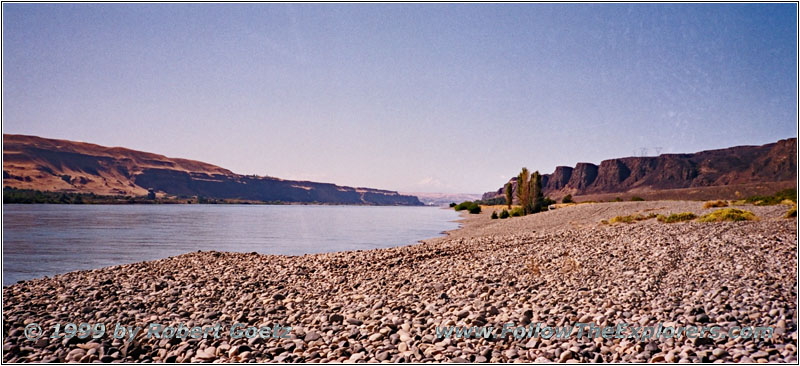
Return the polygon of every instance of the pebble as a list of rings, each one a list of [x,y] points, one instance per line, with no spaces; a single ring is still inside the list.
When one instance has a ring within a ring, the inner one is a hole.
[[[56,361],[79,362],[377,362],[410,363],[435,362],[626,362],[797,362],[797,317],[794,267],[797,238],[795,221],[783,219],[783,206],[747,206],[762,220],[742,223],[686,223],[664,224],[651,219],[631,224],[602,225],[599,221],[636,213],[703,212],[702,202],[674,201],[644,201],[577,205],[523,217],[491,221],[486,214],[467,216],[464,227],[445,236],[404,247],[286,257],[245,253],[193,252],[165,259],[64,274],[3,287],[4,323],[8,330],[3,346],[4,363]],[[770,341],[695,339],[664,339],[638,342],[615,339],[480,339],[436,339],[436,327],[457,325],[501,327],[508,322],[561,324],[583,322],[684,326],[719,326],[773,325],[777,330]],[[182,323],[201,326],[236,321],[252,326],[292,326],[288,339],[242,339],[170,340],[139,338],[132,343],[106,338],[55,342],[46,337],[32,343],[24,338],[24,325],[34,322],[49,330],[57,319],[107,324],[138,325],[149,322]]]

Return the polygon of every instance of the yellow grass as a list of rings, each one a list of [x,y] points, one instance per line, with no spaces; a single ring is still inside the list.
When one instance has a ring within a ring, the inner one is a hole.
[[[693,213],[689,212],[684,212],[682,213],[672,214],[668,216],[662,215],[657,216],[658,221],[665,223],[671,223],[694,220],[697,216]]]
[[[723,209],[720,209],[708,214],[703,216],[698,219],[699,222],[711,222],[734,221],[747,221],[758,220],[758,217],[750,211],[742,210],[731,208],[727,208]]]
[[[609,220],[608,223],[612,224],[619,223],[632,223],[636,221],[641,221],[651,219],[657,217],[657,215],[653,213],[646,215],[639,214],[624,216],[617,216]]]

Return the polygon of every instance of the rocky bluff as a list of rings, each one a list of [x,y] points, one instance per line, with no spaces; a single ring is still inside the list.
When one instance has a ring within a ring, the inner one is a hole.
[[[797,138],[791,138],[760,146],[740,146],[723,149],[703,151],[691,154],[665,154],[655,157],[631,157],[603,160],[599,166],[591,163],[579,163],[574,167],[558,166],[552,174],[543,174],[543,192],[552,198],[560,198],[567,194],[576,195],[635,192],[647,192],[685,188],[726,186],[770,182],[783,182],[796,180],[797,160]],[[484,193],[483,199],[504,197],[504,186],[500,190]],[[516,192],[516,177],[509,180]]]

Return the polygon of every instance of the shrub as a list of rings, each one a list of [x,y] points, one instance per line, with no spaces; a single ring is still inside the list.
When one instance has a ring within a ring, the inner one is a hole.
[[[736,209],[732,208],[727,208],[723,209],[720,209],[708,214],[703,216],[698,219],[699,222],[710,222],[733,221],[749,221],[758,219],[753,213],[749,211]]]
[[[537,276],[541,274],[541,271],[538,260],[534,257],[531,257],[526,265],[528,271],[532,273],[533,275]]]
[[[777,192],[774,196],[779,200],[781,201],[785,199],[789,200],[793,202],[797,203],[797,193],[796,189],[792,188],[793,189],[788,189]]]
[[[493,211],[491,215],[491,219],[498,219],[498,215],[496,211]]]
[[[621,223],[629,223],[633,222],[633,216],[617,216],[608,221],[612,224],[623,222]]]
[[[644,201],[646,200],[642,198],[637,196],[632,196],[634,197],[631,197],[630,201]]]
[[[505,209],[503,209],[500,214],[499,217],[500,219],[504,219],[509,217],[510,216],[509,212]]]
[[[478,200],[474,201],[475,204],[484,205],[491,205],[489,206],[501,205],[505,204],[505,199],[501,197],[495,197],[497,198],[493,198],[485,200]]]
[[[631,223],[635,221],[641,221],[651,219],[657,217],[657,214],[651,213],[646,216],[641,214],[630,215],[626,216],[616,216],[607,222],[611,224],[618,223]]]
[[[453,202],[449,204],[449,207],[453,208],[454,207],[458,205],[454,202]]]
[[[797,206],[793,207],[788,211],[784,217],[787,218],[797,217]]]
[[[474,204],[468,208],[468,212],[471,214],[477,214],[481,213],[481,208],[478,204]]]
[[[668,216],[661,215],[657,215],[658,221],[665,223],[671,223],[694,220],[697,216],[693,213],[689,212],[684,212],[682,213],[672,214]]]
[[[568,273],[573,272],[580,269],[580,263],[572,257],[568,256],[564,256],[561,263],[560,268],[563,274],[564,273]]]
[[[573,203],[572,196],[569,194],[562,198],[562,203]]]
[[[466,201],[454,206],[453,208],[457,211],[467,210],[469,213],[474,214],[480,213],[481,211],[480,205],[478,203],[470,201]]]
[[[513,217],[523,216],[523,211],[521,207],[516,207],[511,210],[510,215]]]
[[[784,200],[789,200],[796,203],[797,201],[797,194],[796,189],[786,189],[781,191],[777,192],[772,195],[768,196],[751,196],[745,199],[745,203],[751,203],[757,205],[774,205],[780,203]]]
[[[123,199],[123,196],[97,196],[92,193],[80,193],[43,191],[24,189],[17,189],[9,187],[3,187],[3,204],[16,203],[22,203],[26,204],[39,203],[62,204],[75,204],[108,202],[113,203],[117,200]]]
[[[621,202],[623,201],[622,198],[618,197],[617,197],[612,201],[615,202]]]
[[[704,208],[721,207],[726,207],[728,206],[728,202],[723,200],[720,200],[716,201],[711,201],[705,202],[703,206]]]

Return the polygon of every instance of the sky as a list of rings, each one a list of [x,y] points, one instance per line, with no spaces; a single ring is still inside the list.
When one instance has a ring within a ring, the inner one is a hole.
[[[741,145],[759,145],[797,136],[797,4],[87,4],[4,4],[2,8],[2,133],[25,134],[119,146],[216,164],[235,172],[413,192],[480,193],[498,189],[523,166],[549,174],[558,166],[643,154],[692,152]]]

